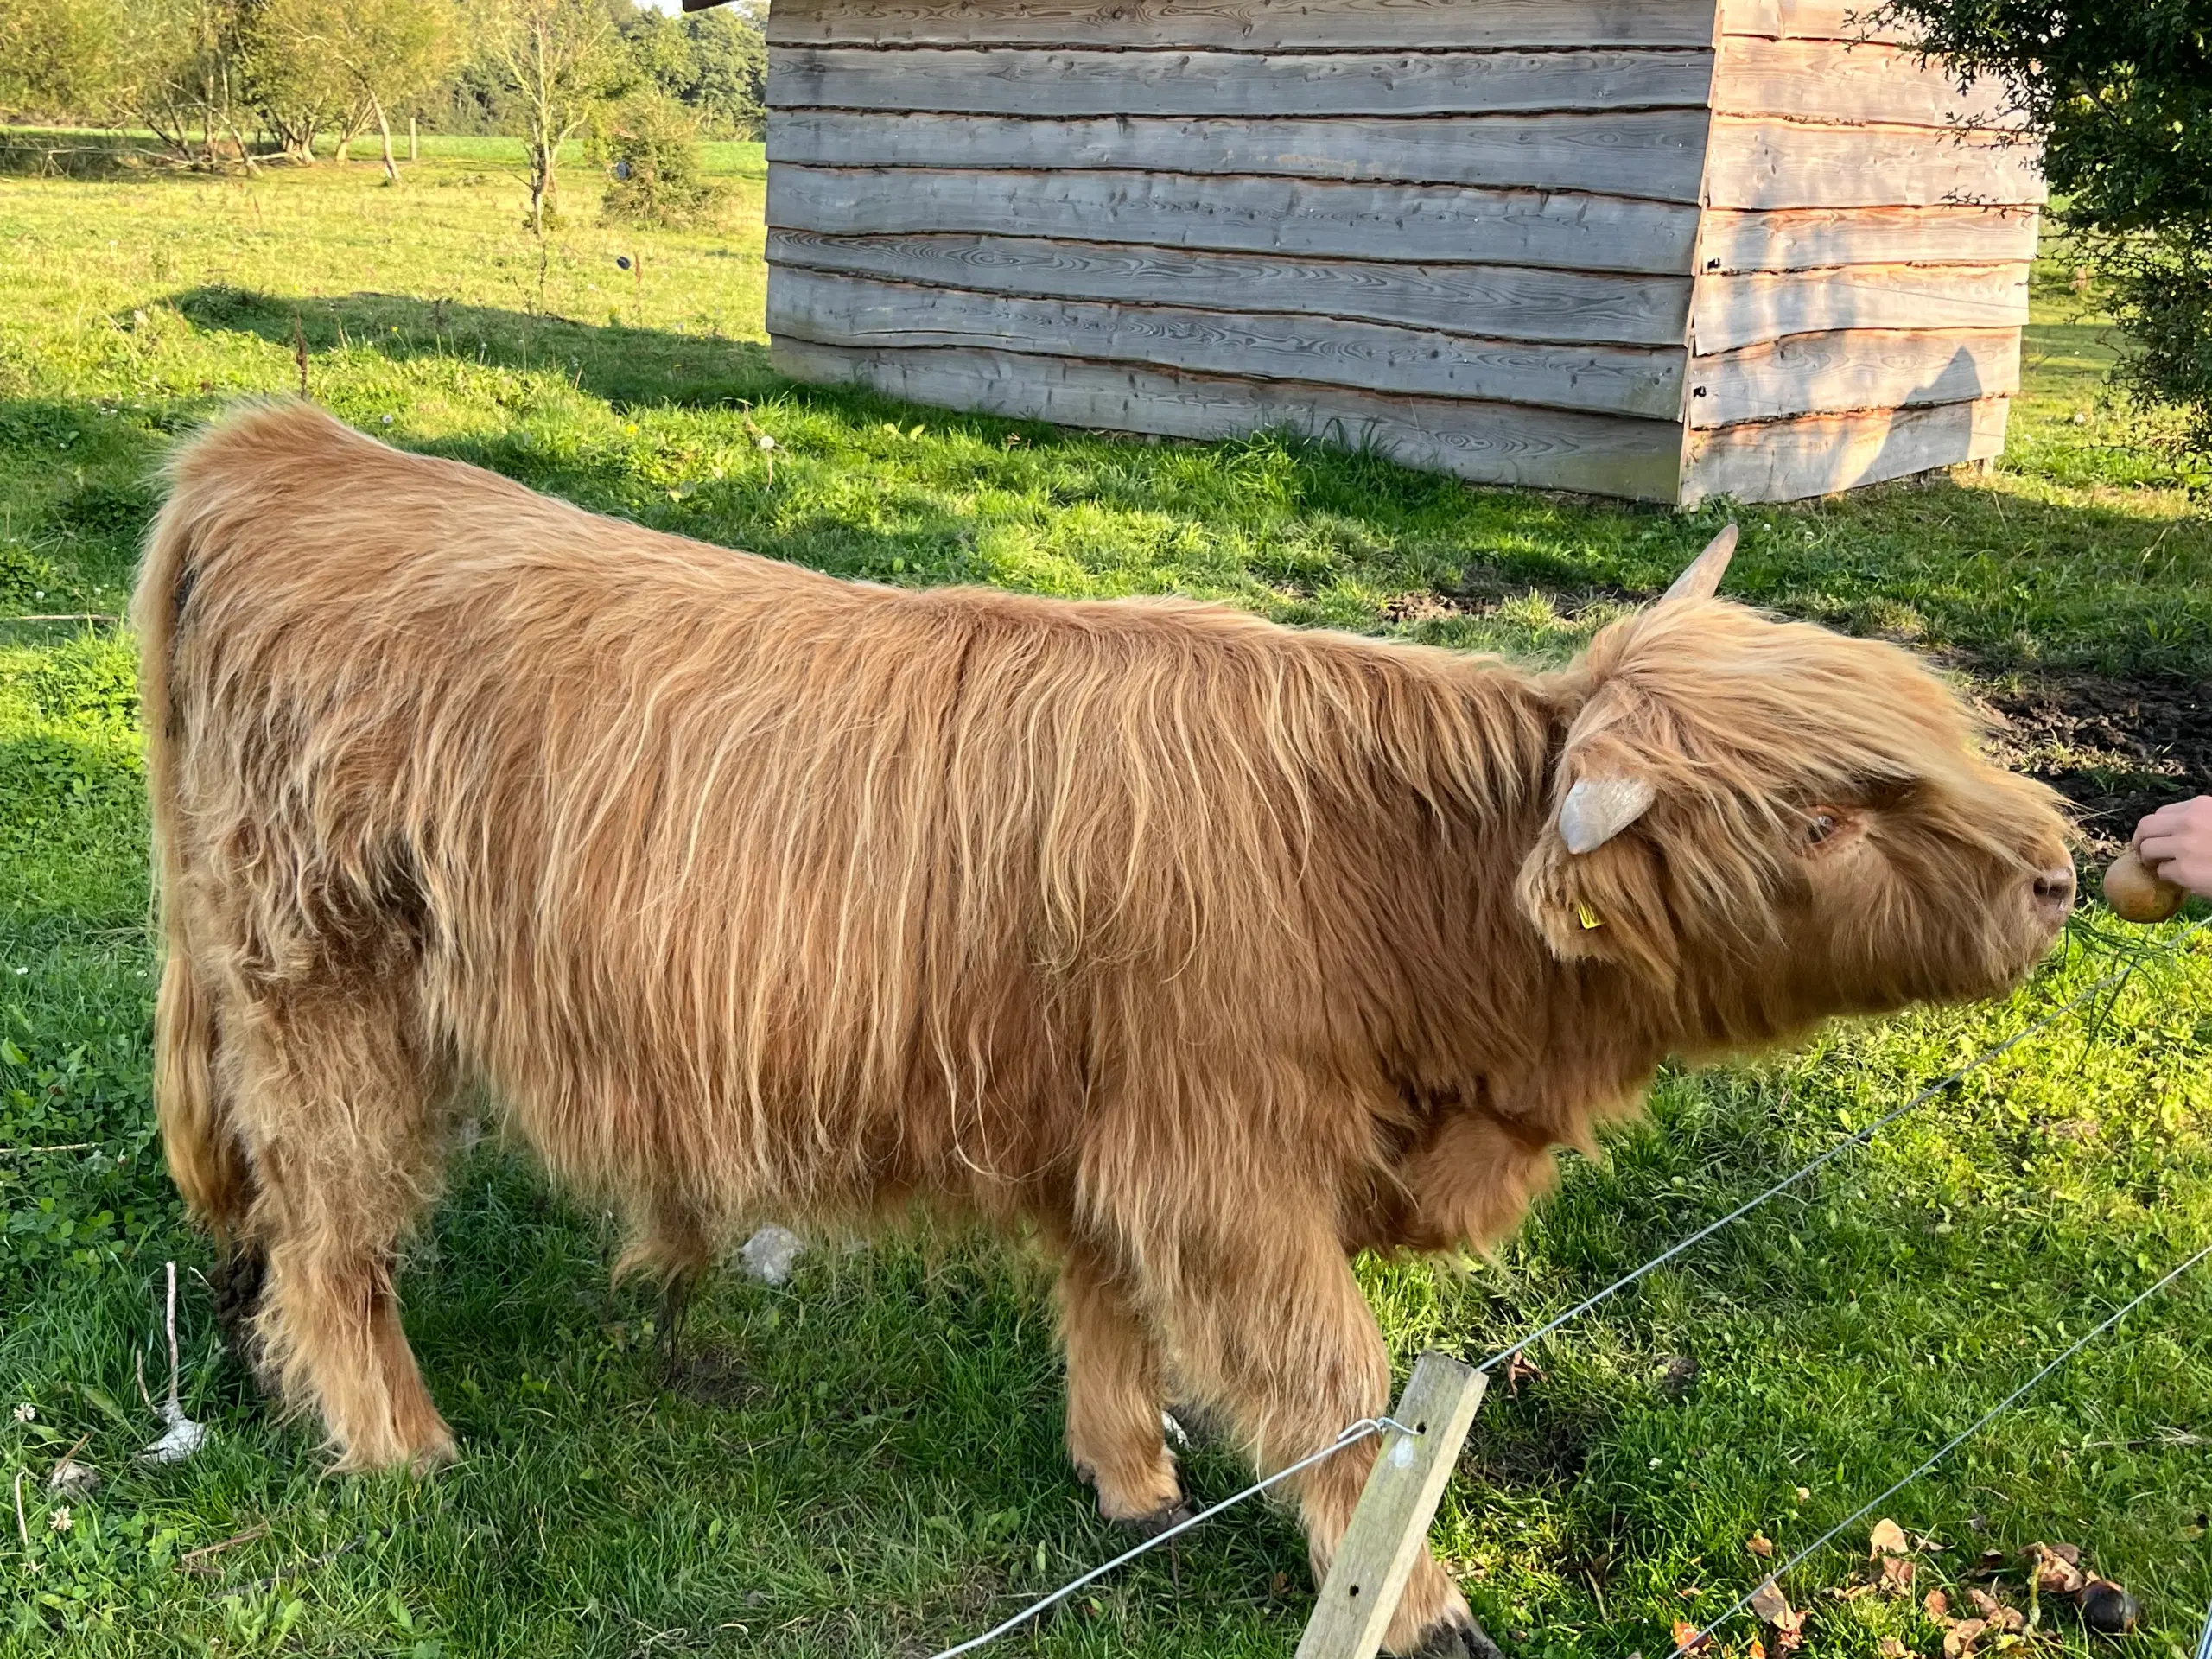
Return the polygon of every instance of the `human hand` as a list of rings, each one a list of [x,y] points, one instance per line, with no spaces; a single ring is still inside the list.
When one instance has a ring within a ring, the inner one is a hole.
[[[2202,897],[2212,898],[2212,796],[2201,796],[2194,799],[2170,804],[2145,817],[2138,826],[2131,844],[2137,855],[2158,875]]]

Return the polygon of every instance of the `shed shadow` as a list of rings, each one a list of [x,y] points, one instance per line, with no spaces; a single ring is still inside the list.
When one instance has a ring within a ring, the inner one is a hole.
[[[764,342],[612,323],[596,325],[565,316],[366,290],[295,301],[244,288],[219,284],[194,287],[167,296],[166,302],[199,328],[251,336],[289,350],[301,344],[311,353],[348,348],[372,350],[398,363],[438,359],[561,372],[578,387],[618,407],[646,404],[712,408],[760,397],[783,384],[771,371]]]
[[[1948,459],[1929,457],[1931,442],[1943,453],[1951,452],[1948,423],[1956,421],[1963,428],[1961,449],[1970,448],[1976,405],[1985,394],[1980,364],[1964,346],[1958,346],[1943,367],[1915,388],[1892,413],[1881,445],[1868,464],[1839,488],[1847,490],[1948,468],[1968,457],[1955,453]]]

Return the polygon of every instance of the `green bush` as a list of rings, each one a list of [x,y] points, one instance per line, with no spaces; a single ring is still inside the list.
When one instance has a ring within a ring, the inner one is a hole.
[[[2171,402],[2188,413],[2190,447],[2212,454],[2212,0],[2143,0],[2120,6],[2106,0],[1890,0],[1881,11],[1911,25],[1923,48],[1955,73],[1999,77],[2044,144],[2044,168],[2063,223],[2079,236],[2088,264],[2105,283],[2114,313],[2134,342],[2120,377],[2142,400]]]
[[[611,180],[602,206],[607,222],[678,227],[709,223],[721,214],[725,195],[719,185],[701,176],[701,154],[696,125],[682,106],[663,94],[649,92],[632,98],[613,110],[597,139],[597,149]]]

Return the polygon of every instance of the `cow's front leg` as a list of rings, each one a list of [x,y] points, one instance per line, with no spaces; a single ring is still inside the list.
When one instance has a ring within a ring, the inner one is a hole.
[[[1264,1472],[1273,1472],[1329,1446],[1348,1425],[1387,1411],[1391,1382],[1387,1347],[1334,1235],[1321,1224],[1287,1233],[1281,1228],[1288,1205],[1253,1205],[1255,1214],[1272,1211],[1276,1224],[1244,1237],[1185,1241],[1176,1255],[1185,1268],[1160,1301],[1173,1325],[1179,1381],[1223,1415]],[[1395,1655],[1481,1655],[1492,1652],[1457,1586],[1424,1548],[1415,1564],[1385,1641]],[[1325,1575],[1348,1526],[1376,1455],[1376,1440],[1369,1435],[1285,1483],[1299,1501],[1316,1585]]]
[[[1165,1389],[1160,1345],[1107,1257],[1080,1243],[1068,1250],[1060,1272],[1059,1294],[1067,1367],[1066,1437],[1070,1459],[1096,1489],[1102,1516],[1151,1535],[1187,1516],[1174,1463],[1165,1445],[1160,1415]]]

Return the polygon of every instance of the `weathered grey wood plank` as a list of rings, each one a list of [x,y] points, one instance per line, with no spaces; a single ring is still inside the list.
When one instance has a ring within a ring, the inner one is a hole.
[[[826,346],[775,335],[772,359],[779,372],[807,381],[859,383],[912,401],[1078,427],[1116,429],[1205,440],[1281,428],[1347,446],[1370,446],[1403,462],[1485,482],[1567,489],[1650,499],[1671,499],[1676,485],[1682,442],[1680,424],[1469,402],[1392,397],[1296,382],[1249,381],[1000,352],[950,348],[874,351]]]
[[[1903,41],[1910,38],[1910,29],[1901,23],[1876,21],[1882,9],[1881,0],[1722,0],[1722,29],[1724,34],[1850,41]]]
[[[1296,1659],[1375,1659],[1446,1487],[1486,1388],[1485,1375],[1448,1356],[1431,1351],[1421,1355],[1393,1416],[1415,1432],[1388,1430],[1357,1505],[1321,1586],[1313,1613],[1296,1652]]]
[[[1691,350],[1700,355],[1731,351],[1790,335],[1847,329],[1986,329],[2020,327],[2027,317],[2027,266],[1858,266],[1824,270],[1700,276],[1693,301],[1690,335]]]
[[[1969,401],[2015,392],[2018,386],[2019,334],[2014,328],[1991,331],[1853,332],[1802,335],[1763,346],[1692,359],[1688,415],[1692,427],[1708,428],[1820,412],[1847,412]]]
[[[2041,203],[2046,193],[2034,143],[1931,133],[1927,129],[1806,124],[1715,116],[1706,171],[1707,200],[1715,207],[1742,208]]]
[[[1689,50],[1262,54],[1185,49],[1118,51],[817,48],[771,48],[767,103],[779,110],[810,107],[1073,118],[1084,117],[1455,115],[1668,106],[1704,108],[1711,81],[1712,54]]]
[[[1392,394],[1519,403],[1665,419],[1678,418],[1682,406],[1683,351],[1523,344],[1316,316],[1238,314],[1158,304],[1112,304],[916,286],[780,265],[770,273],[766,324],[772,334],[849,347],[973,346],[1148,365],[1163,369],[1311,382]]]
[[[1684,343],[1691,284],[1688,277],[1556,271],[1474,264],[1395,264],[1067,241],[963,235],[838,238],[775,229],[768,234],[766,255],[772,266],[800,265],[971,290],[1137,303],[1169,303],[1221,311],[1333,316],[1431,328],[1504,340],[1675,346]]]
[[[1707,114],[1698,109],[1609,113],[1402,119],[1087,118],[1065,121],[1001,118],[785,111],[771,113],[766,149],[771,163],[931,168],[1105,168],[1271,175],[1370,181],[1449,183],[1489,188],[1588,191],[1678,202],[1698,200]],[[1756,200],[1746,206],[1794,205]]]
[[[1587,271],[1688,272],[1699,219],[1695,207],[1581,194],[1355,183],[1177,172],[819,168],[784,162],[769,171],[766,215],[769,225],[828,235],[995,232],[1313,257],[1422,261],[1467,260]]]
[[[2001,84],[1987,78],[1972,82],[1965,91],[1939,62],[1925,62],[1906,48],[1881,44],[1727,36],[1722,44],[1712,86],[1713,108],[1734,115],[1777,115],[1798,119],[1857,124],[1896,124],[1942,128],[2018,129],[2026,123]]]
[[[2008,400],[2000,397],[1977,401],[1872,413],[1820,416],[1691,433],[1682,486],[1682,504],[1690,506],[1712,495],[1727,494],[1747,502],[1796,499],[1827,494],[1999,454],[2002,450]]]
[[[1150,48],[1166,44],[1252,50],[1502,48],[1519,47],[1708,46],[1713,35],[1713,0],[776,0],[766,25],[771,44],[934,44]]]
[[[2006,264],[2032,260],[2036,251],[2039,214],[2034,207],[1938,206],[1927,207],[1809,208],[1760,211],[1710,210],[1704,218],[1698,257],[1700,269],[1718,271],[1783,270],[1863,264]]]

